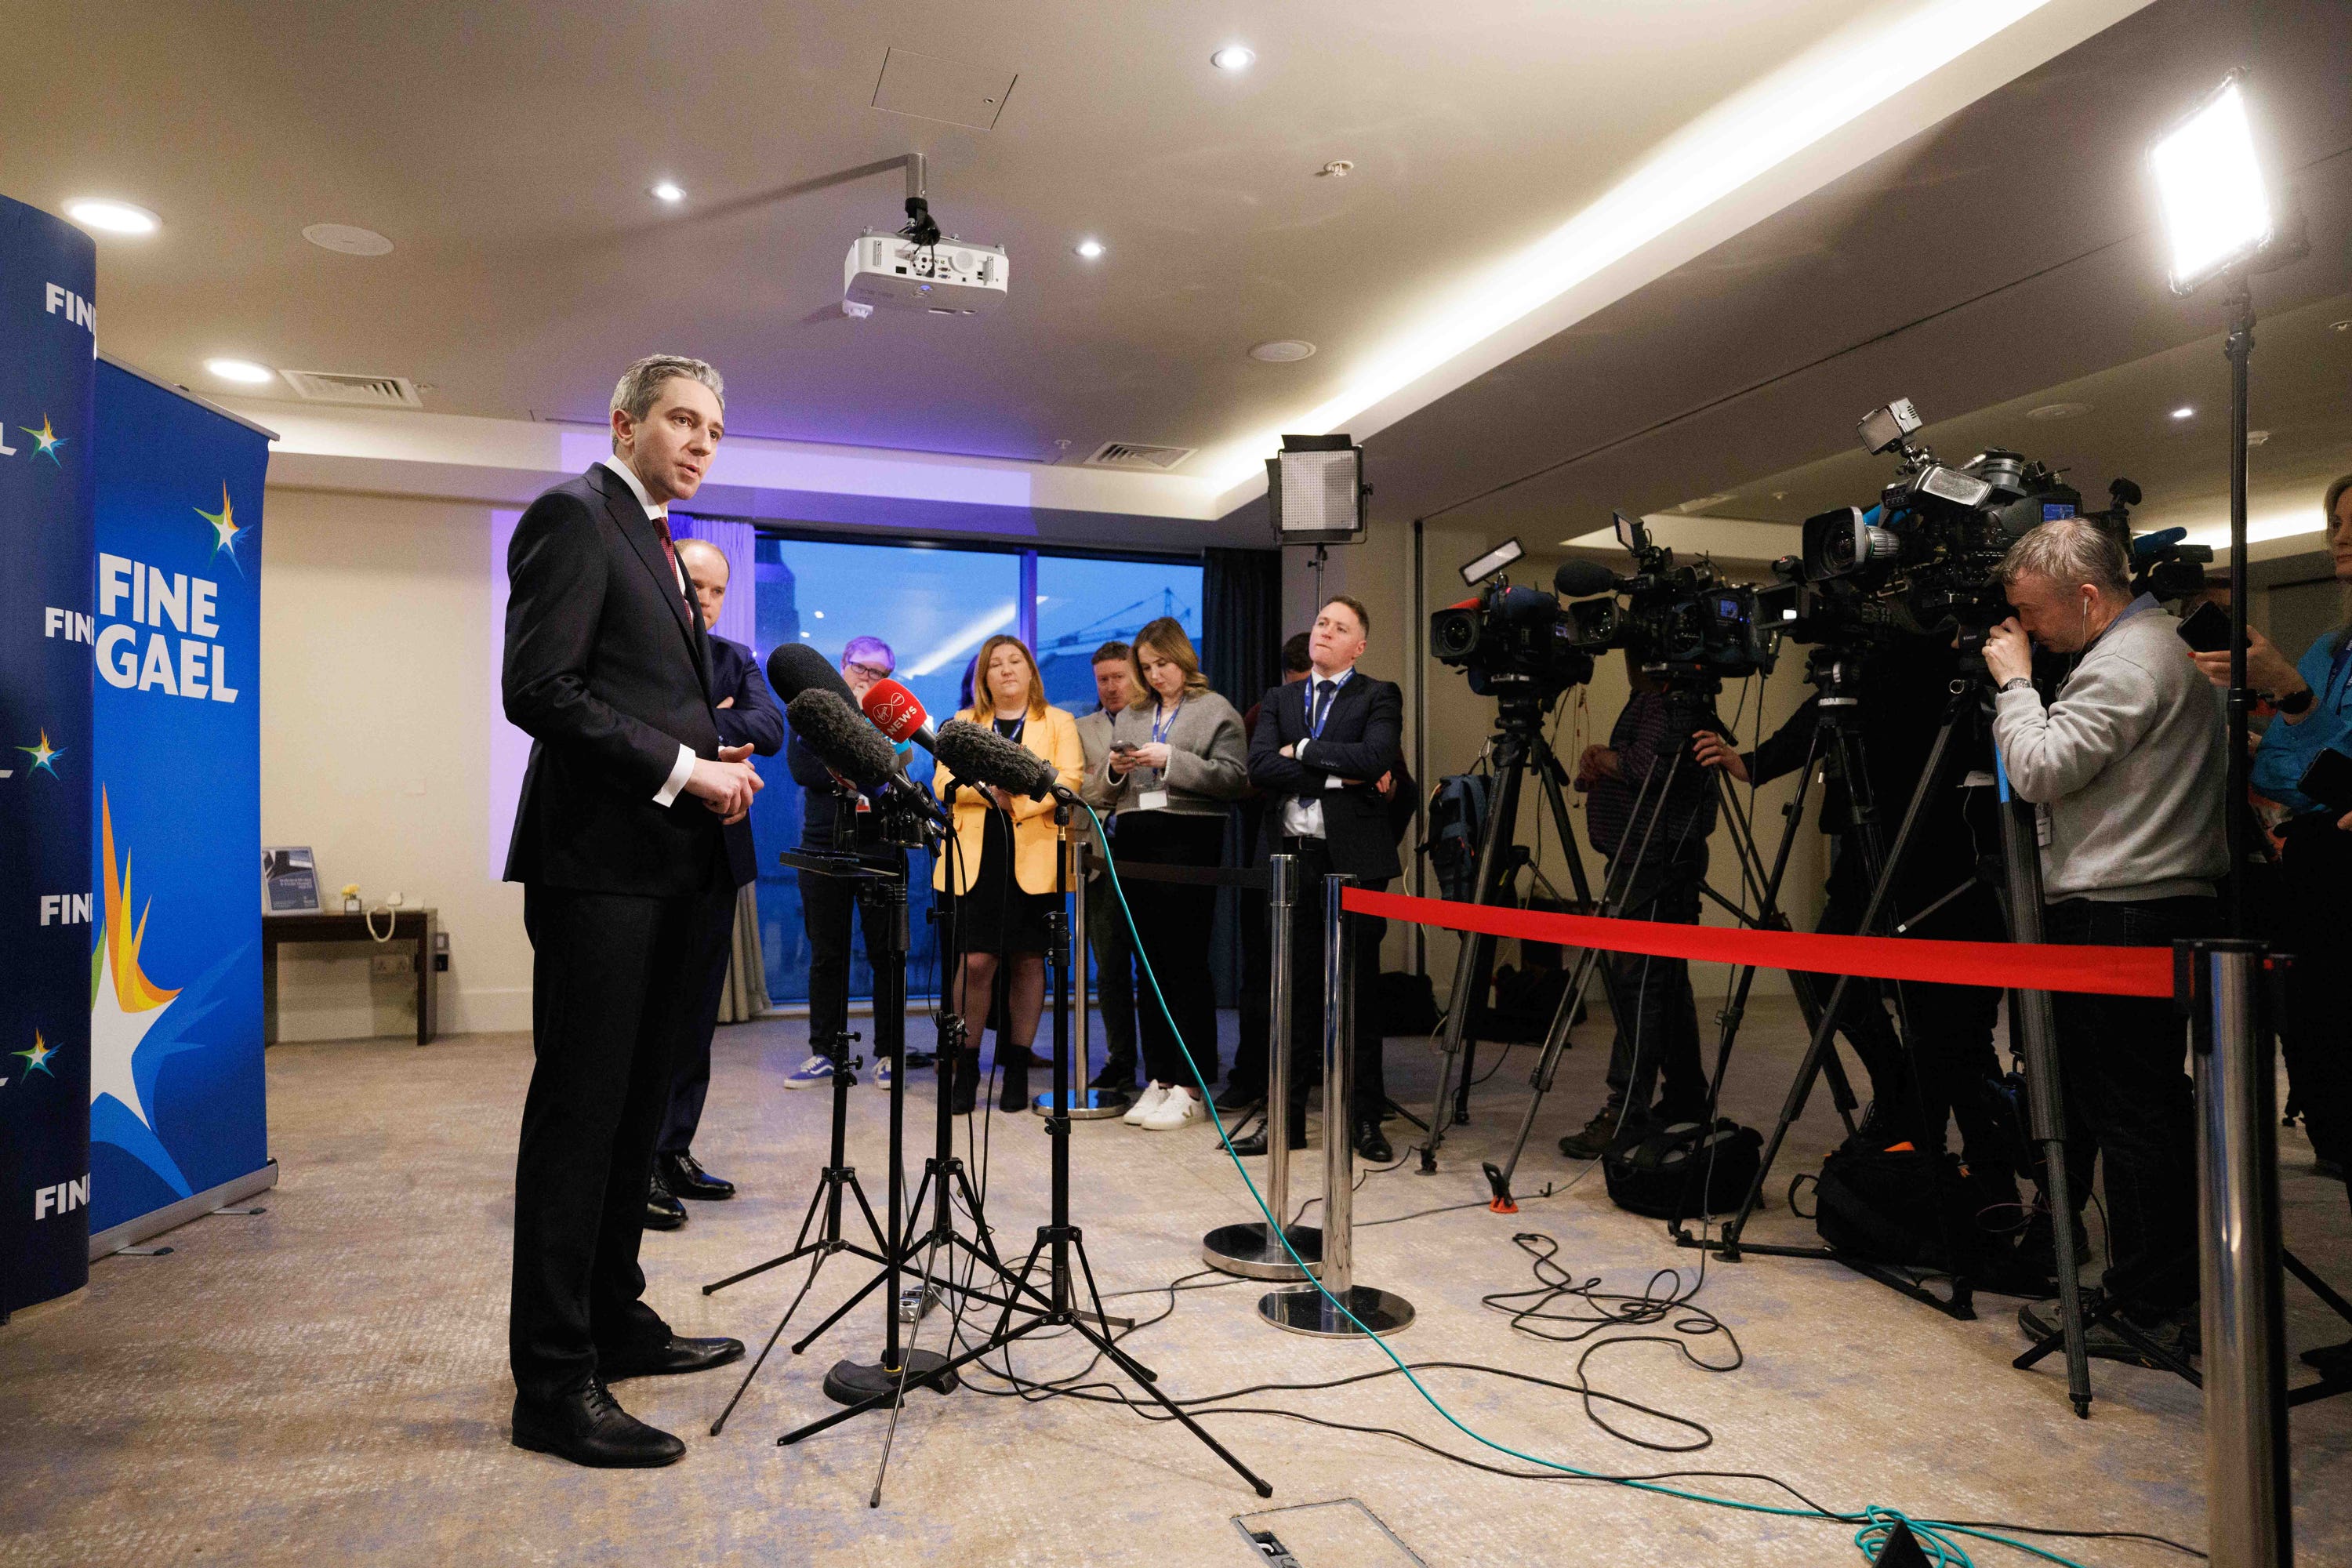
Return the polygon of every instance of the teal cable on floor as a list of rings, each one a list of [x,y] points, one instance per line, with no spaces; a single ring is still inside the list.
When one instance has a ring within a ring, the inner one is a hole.
[[[1594,1472],[1520,1451],[1482,1435],[1454,1416],[1380,1337],[1371,1333],[1337,1297],[1333,1296],[1291,1247],[1285,1226],[1274,1215],[1236,1153],[1199,1066],[1174,1019],[1137,929],[1118,873],[1108,831],[1090,805],[1086,806],[1135,951],[1160,1011],[1183,1051],[1220,1142],[1267,1224],[1270,1235],[1276,1238],[1307,1280],[1390,1359],[1430,1406],[1453,1427],[1483,1447],[1521,1461],[1569,1475],[1735,1510],[1796,1519],[1851,1523],[1854,1516],[1835,1516],[1811,1510],[1748,1502],[1673,1487]],[[1891,1509],[1872,1505],[1864,1510],[1864,1523],[1853,1538],[1865,1561],[1874,1563],[1897,1522],[1906,1526],[1937,1568],[1975,1568],[1971,1559],[1951,1536],[1963,1535],[2000,1544],[2065,1568],[2087,1568],[2077,1561],[1994,1532],[1956,1524],[1915,1519]],[[1341,1114],[1326,1107],[1326,1137],[1342,1135]]]

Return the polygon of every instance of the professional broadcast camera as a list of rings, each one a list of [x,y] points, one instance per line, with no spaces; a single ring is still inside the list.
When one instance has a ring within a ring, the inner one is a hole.
[[[1718,584],[1711,559],[1676,567],[1671,549],[1652,542],[1642,522],[1614,513],[1615,535],[1634,560],[1634,574],[1610,579],[1605,588],[1580,584],[1584,592],[1608,595],[1581,600],[1569,606],[1567,638],[1572,647],[1590,653],[1620,647],[1631,650],[1647,672],[1672,677],[1741,678],[1771,671],[1783,629],[1796,618],[1798,590],[1792,583],[1768,586]]]
[[[1559,599],[1537,588],[1513,587],[1507,577],[1496,576],[1470,600],[1432,613],[1429,647],[1438,661],[1463,668],[1474,694],[1531,698],[1546,704],[1567,689],[1591,680],[1594,667],[1590,654],[1570,643]],[[1590,569],[1590,563],[1569,562],[1556,573],[1555,585],[1566,593],[1593,592],[1580,574]]]

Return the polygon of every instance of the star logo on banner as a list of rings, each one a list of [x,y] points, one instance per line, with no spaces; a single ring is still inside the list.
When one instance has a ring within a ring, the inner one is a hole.
[[[104,860],[103,895],[104,926],[93,956],[90,1076],[90,1104],[110,1095],[152,1131],[152,1121],[140,1091],[133,1063],[141,1045],[180,992],[157,985],[145,973],[139,956],[146,928],[146,910],[139,910],[134,921],[129,856],[117,859],[109,796],[102,789],[100,838]]]
[[[35,1070],[54,1077],[54,1073],[48,1065],[48,1059],[58,1053],[53,1048],[47,1047],[42,1036],[37,1029],[33,1048],[11,1054],[27,1060],[28,1066],[25,1072],[28,1075]]]
[[[20,746],[14,748],[32,756],[34,771],[47,771],[53,778],[58,777],[52,763],[55,756],[63,754],[62,750],[52,748],[48,742],[45,730],[41,732],[38,746]]]
[[[215,555],[227,553],[236,565],[235,543],[236,537],[245,530],[235,521],[230,498],[224,481],[222,491],[222,507],[218,513],[206,512],[201,508],[193,509],[211,525],[216,535]]]
[[[57,455],[56,448],[64,443],[65,438],[53,434],[49,418],[45,413],[43,426],[38,429],[22,426],[18,427],[22,432],[34,437],[37,443],[36,455],[48,455],[54,463],[61,468],[61,461]]]

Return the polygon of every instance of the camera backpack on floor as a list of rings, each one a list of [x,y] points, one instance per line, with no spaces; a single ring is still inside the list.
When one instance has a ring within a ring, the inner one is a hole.
[[[1721,1118],[1710,1129],[1699,1121],[1680,1121],[1641,1129],[1629,1126],[1603,1157],[1602,1172],[1609,1197],[1621,1209],[1665,1221],[1736,1212],[1759,1168],[1762,1136],[1755,1130]]]
[[[1885,1148],[1851,1141],[1828,1155],[1815,1185],[1817,1231],[1827,1245],[1860,1258],[1888,1265],[1943,1268],[1955,1266],[1946,1255],[1944,1233],[1967,1255],[1958,1263],[1970,1270],[1982,1267],[1997,1243],[1976,1217],[1982,1204],[1957,1156],[1948,1152],[1934,1161],[1906,1142]],[[1940,1201],[1944,1225],[1938,1227],[1936,1205]]]

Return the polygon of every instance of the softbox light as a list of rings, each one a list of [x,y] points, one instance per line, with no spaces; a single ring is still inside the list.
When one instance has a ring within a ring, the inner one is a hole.
[[[1369,489],[1362,480],[1362,449],[1345,435],[1282,437],[1283,451],[1266,460],[1270,516],[1277,541],[1284,544],[1321,544],[1356,542],[1363,537],[1367,522]]]
[[[2251,259],[2272,240],[2274,225],[2273,208],[2257,156],[2241,76],[2234,72],[2151,145],[2148,156],[2172,255],[2168,281],[2176,293],[2185,296],[2212,279]]]

